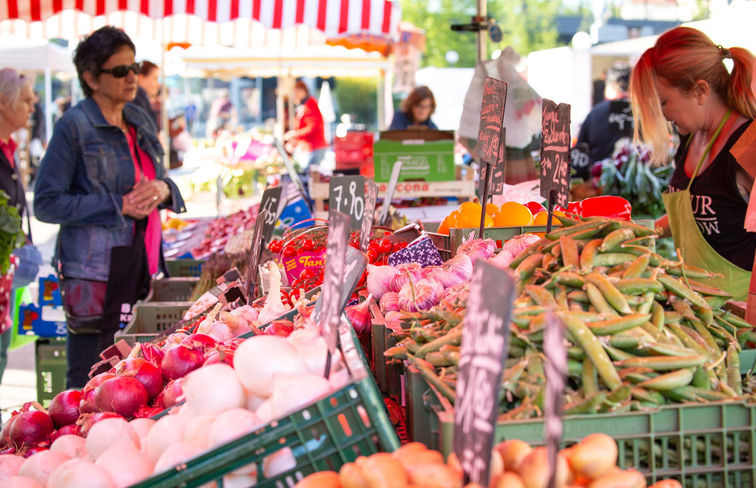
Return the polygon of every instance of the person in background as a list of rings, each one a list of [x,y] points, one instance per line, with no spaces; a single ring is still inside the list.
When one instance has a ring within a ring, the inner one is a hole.
[[[753,179],[729,151],[756,118],[756,98],[750,89],[755,58],[747,49],[736,47],[726,48],[715,44],[703,33],[693,28],[677,27],[661,35],[654,46],[645,51],[633,70],[630,83],[630,92],[635,122],[635,138],[649,144],[652,149],[652,163],[664,163],[669,152],[670,128],[667,122],[673,122],[681,137],[675,158],[676,168],[669,185],[669,192],[663,195],[667,215],[656,222],[666,234],[671,233],[685,263],[721,274],[722,278],[710,278],[707,283],[726,290],[738,300],[746,300],[756,248],[756,233],[746,231],[744,225]],[[732,69],[729,73],[726,64],[731,62]]]
[[[113,336],[137,299],[144,297],[149,289],[150,276],[157,273],[162,264],[160,209],[166,208],[178,213],[185,211],[184,202],[176,185],[165,176],[162,147],[158,140],[151,116],[130,103],[136,95],[139,66],[135,61],[135,46],[126,33],[112,26],[104,26],[86,37],[76,48],[74,62],[85,99],[65,113],[56,124],[46,153],[42,160],[35,185],[34,211],[39,220],[60,225],[53,263],[58,270],[67,322],[67,388],[80,388],[87,382],[90,369],[98,359],[98,353],[113,343]]]
[[[324,121],[316,100],[310,95],[308,87],[302,80],[298,80],[295,84],[293,95],[294,100],[297,104],[295,128],[284,133],[283,140],[292,152],[299,152],[299,159],[306,165],[302,171],[306,173],[311,166],[320,164],[326,152],[329,145],[325,138]]]
[[[38,93],[34,91],[34,106],[30,121],[31,130],[29,150],[30,156],[29,181],[33,181],[37,169],[46,144],[45,123],[45,118],[44,109],[39,99]]]
[[[435,112],[436,106],[436,102],[432,92],[426,85],[414,88],[407,97],[401,103],[400,110],[395,113],[389,126],[388,130],[403,130],[415,126],[423,126],[429,129],[438,130],[437,126],[431,119],[431,115]]]
[[[34,106],[34,94],[32,88],[32,80],[25,77],[12,68],[5,68],[0,70],[0,189],[9,196],[8,205],[15,206],[22,218],[26,209],[25,192],[18,166],[15,161],[16,144],[11,134],[26,126]],[[12,335],[12,319],[11,314],[12,308],[11,287],[13,276],[10,274],[0,277],[0,382],[7,362],[7,353]]]
[[[160,89],[160,71],[157,65],[149,61],[142,61],[137,79],[138,83],[137,94],[132,103],[143,109],[146,113],[150,115],[155,124],[156,130],[159,126],[159,116],[153,111],[151,101],[158,96]]]
[[[595,163],[613,155],[617,141],[624,138],[631,139],[633,132],[633,117],[629,99],[628,90],[631,69],[629,65],[622,63],[617,63],[607,70],[605,93],[605,100],[600,102],[593,107],[582,124],[577,138],[576,147],[572,154],[572,166],[577,170],[578,176],[589,177],[591,168]]]

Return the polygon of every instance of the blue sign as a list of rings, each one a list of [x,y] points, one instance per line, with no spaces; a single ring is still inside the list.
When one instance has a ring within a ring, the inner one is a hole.
[[[286,207],[282,210],[275,228],[279,230],[291,228],[297,224],[312,219],[312,215],[308,206],[302,198],[299,198],[293,201],[289,201]],[[307,227],[303,225],[302,227]]]

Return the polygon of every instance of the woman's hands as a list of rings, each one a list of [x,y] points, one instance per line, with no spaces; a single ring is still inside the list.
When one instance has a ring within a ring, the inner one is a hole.
[[[123,196],[122,214],[133,218],[139,220],[147,216],[159,205],[167,200],[171,194],[170,189],[167,183],[161,180],[149,180],[142,178],[137,182],[132,191]]]

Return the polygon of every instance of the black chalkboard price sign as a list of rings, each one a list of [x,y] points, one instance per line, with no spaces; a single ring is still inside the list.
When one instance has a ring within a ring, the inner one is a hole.
[[[476,260],[474,267],[464,325],[457,383],[454,422],[454,451],[462,466],[467,481],[489,486],[491,455],[494,438],[494,429],[499,410],[498,401],[504,362],[508,354],[510,317],[515,290],[515,283],[511,274],[481,260]]]
[[[542,197],[547,199],[549,203],[549,218],[547,226],[550,230],[554,203],[567,209],[569,197],[570,169],[570,104],[557,104],[550,100],[544,98],[542,108],[542,132],[540,184],[540,193]]]
[[[500,195],[503,193],[505,181],[506,153],[506,128],[502,126],[501,133],[500,144],[498,161],[494,167],[491,182],[490,195]]]
[[[361,225],[360,249],[365,253],[371,237],[378,191],[378,187],[372,180],[366,180],[365,185],[365,209]]]
[[[390,207],[401,173],[403,162],[399,160],[392,165],[392,171],[386,193],[383,202],[380,217],[378,221],[379,225],[387,225]]]
[[[264,223],[268,218],[268,212],[261,208],[258,213],[253,232],[252,242],[248,262],[246,279],[247,291],[247,297],[249,304],[253,301],[255,294],[255,288],[257,283],[258,271],[258,267],[262,251],[263,231]]]
[[[266,211],[266,217],[263,223],[262,238],[264,242],[269,242],[272,236],[278,216],[278,210],[280,206],[282,191],[282,186],[277,186],[275,187],[267,188],[263,193],[260,206],[260,209]]]
[[[350,218],[350,229],[360,229],[365,211],[365,180],[363,176],[333,176],[330,181],[329,190],[329,209],[347,214]]]
[[[338,305],[339,312],[343,309],[348,302],[362,275],[368,263],[366,255],[360,251],[348,245],[346,251],[345,263],[341,283],[341,292],[340,294],[341,300]],[[312,315],[313,320],[318,323],[322,309],[323,301],[323,294],[321,294],[317,302],[315,303]]]
[[[485,209],[488,201],[492,179],[492,168],[499,164],[502,147],[503,123],[507,92],[507,83],[488,76],[484,82],[477,146],[478,157],[481,165],[480,175],[482,182],[481,204],[483,209],[480,221],[479,238],[482,238],[485,219]]]

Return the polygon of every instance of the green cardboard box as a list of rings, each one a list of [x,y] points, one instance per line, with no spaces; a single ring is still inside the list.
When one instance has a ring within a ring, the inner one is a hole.
[[[66,358],[66,343],[65,338],[41,338],[37,340],[35,347],[37,386],[37,401],[45,407],[49,406],[52,399],[59,393],[65,389],[67,365]]]
[[[393,164],[398,160],[404,161],[399,181],[413,180],[436,181],[453,181],[456,177],[454,151],[454,140],[425,141],[414,139],[401,141],[381,140],[375,142],[373,150],[375,177],[375,182],[389,182]]]

